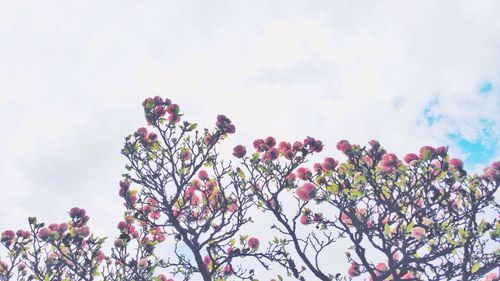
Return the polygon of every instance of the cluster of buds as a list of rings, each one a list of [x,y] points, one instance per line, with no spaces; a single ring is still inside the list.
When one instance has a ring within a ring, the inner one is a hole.
[[[392,172],[392,173],[396,172],[396,169],[402,165],[402,162],[398,159],[396,155],[392,153],[388,153],[383,155],[379,165],[383,172]]]
[[[224,115],[218,115],[217,117],[216,126],[222,133],[226,133],[231,134],[235,133],[235,126],[236,125],[232,124],[231,120]]]
[[[129,179],[122,179],[119,183],[120,187],[119,194],[119,196],[125,198],[125,201],[124,206],[129,209],[134,207],[136,202],[137,202],[137,191],[135,190],[130,190],[130,185],[131,183]]]
[[[148,132],[148,131],[146,128],[142,127],[138,129],[137,129],[134,135],[144,146],[149,147],[156,143],[158,139],[158,137],[156,133],[152,132]]]
[[[155,220],[159,219],[161,215],[159,210],[158,209],[158,203],[156,199],[149,197],[146,200],[145,204],[142,209],[142,211],[144,215],[148,215],[150,219]]]
[[[73,225],[76,227],[79,227],[85,225],[89,220],[89,216],[86,215],[86,213],[85,209],[75,207],[71,209],[70,208],[69,214],[73,221]]]
[[[171,123],[176,123],[180,121],[180,109],[177,104],[173,104],[171,100],[167,98],[165,99],[159,96],[155,96],[154,98],[148,98],[143,101],[143,106],[145,113],[146,119],[149,125],[154,123],[161,118],[163,118],[168,112],[168,116],[167,120]]]
[[[3,232],[2,231],[0,242],[4,244],[7,248],[8,247],[14,243],[16,236],[21,240],[26,240],[31,237],[29,231],[19,230],[15,233],[11,230],[7,230]]]
[[[253,146],[257,153],[262,153],[261,158],[262,161],[273,161],[277,159],[281,156],[285,157],[286,159],[291,160],[295,158],[298,152],[301,152],[303,154],[321,152],[323,148],[322,142],[311,137],[307,137],[303,142],[297,141],[292,144],[288,142],[283,141],[276,147],[276,139],[270,136],[264,139],[257,139],[253,141]],[[246,149],[243,145],[239,145],[233,148],[233,156],[240,158],[244,157],[246,153]],[[297,156],[297,158],[299,161],[302,156]]]
[[[323,145],[321,141],[316,139],[312,137],[307,137],[304,141],[304,146],[306,150],[310,153],[318,153],[322,151],[323,149]]]
[[[498,184],[500,183],[500,161],[496,161],[489,166],[484,169],[484,173],[482,176],[484,179],[495,182]]]
[[[309,208],[305,208],[300,218],[300,222],[301,224],[306,225],[312,222],[316,223],[320,223],[323,222],[323,215],[321,212],[317,213],[313,213]]]

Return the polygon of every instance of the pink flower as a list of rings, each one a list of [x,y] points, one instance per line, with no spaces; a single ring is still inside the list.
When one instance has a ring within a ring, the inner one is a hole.
[[[261,151],[267,150],[267,146],[264,141],[265,140],[259,139],[257,139],[253,141],[253,147],[259,152],[263,152]]]
[[[168,106],[166,110],[169,114],[177,115],[179,113],[180,109],[178,105],[176,104],[172,104]]]
[[[289,184],[293,183],[296,179],[296,177],[294,173],[293,172],[291,173],[290,174],[286,176],[286,179]]]
[[[448,147],[444,146],[439,146],[441,147],[437,147],[436,150],[436,154],[440,156],[445,156],[448,150]]]
[[[279,150],[283,152],[290,150],[291,150],[292,147],[290,143],[288,142],[283,141],[279,143]]]
[[[264,142],[265,142],[266,145],[270,148],[274,147],[276,144],[276,140],[272,137],[270,136],[266,138]]]
[[[402,276],[403,281],[404,280],[409,279],[413,279],[414,277],[415,276],[411,273],[406,273],[406,274]]]
[[[425,216],[422,220],[422,224],[426,226],[428,226],[434,223],[434,221],[433,220],[426,217]]]
[[[396,155],[392,153],[389,153],[382,156],[382,159],[379,165],[385,173],[386,172],[394,172],[396,167],[398,166],[399,161]]]
[[[241,145],[238,145],[233,148],[233,156],[234,156],[238,158],[243,158],[245,156],[247,151],[246,150],[245,146]]]
[[[361,218],[366,217],[368,214],[368,212],[366,208],[358,208],[356,211],[356,215]]]
[[[374,226],[374,222],[371,220],[367,220],[366,225],[368,229],[369,227],[369,229],[373,227]]]
[[[208,174],[205,170],[200,170],[198,173],[198,175],[199,179],[200,179],[204,181],[209,179]]]
[[[449,163],[450,167],[456,169],[460,170],[462,169],[464,164],[462,160],[454,158],[453,158],[449,160]]]
[[[23,239],[26,239],[30,237],[30,235],[31,235],[29,231],[18,230],[16,233],[17,236]]]
[[[208,255],[206,255],[203,260],[204,264],[207,265],[211,264],[212,260],[211,259]]]
[[[348,270],[348,273],[349,277],[356,277],[360,275],[361,273],[359,267],[359,265],[355,263],[352,263]]]
[[[64,233],[68,228],[68,227],[67,223],[62,223],[58,225],[58,230],[60,233]]]
[[[485,281],[499,281],[500,279],[499,275],[497,273],[491,272],[493,273],[489,273],[486,277]]]
[[[1,236],[1,240],[2,242],[10,240],[13,240],[15,238],[15,234],[14,231],[10,230],[7,230],[3,232]]]
[[[343,212],[341,215],[341,221],[345,224],[349,226],[352,225],[352,221],[347,214]]]
[[[251,237],[253,238],[249,238],[247,244],[251,249],[256,251],[257,249],[258,251],[259,245],[259,240],[257,238]]]
[[[380,143],[376,140],[372,140],[374,139],[371,140],[368,142],[370,146],[371,146],[375,149],[378,149],[380,147]]]
[[[492,181],[500,181],[500,161],[495,161],[490,167],[486,167],[484,170],[484,177]]]
[[[337,143],[336,148],[344,153],[345,153],[351,150],[351,146],[349,142],[346,140],[342,140]]]
[[[389,221],[389,216],[384,216],[386,217],[382,218],[381,223],[382,224],[384,225],[388,223]]]
[[[406,163],[409,164],[413,161],[417,160],[419,159],[417,155],[413,153],[410,153],[406,155],[405,154],[404,158],[403,158]]]
[[[146,128],[142,127],[137,129],[134,135],[139,138],[145,140],[147,136],[148,132]]]
[[[376,269],[379,271],[384,271],[388,270],[388,268],[386,264],[387,263],[381,262],[376,265]]]
[[[227,210],[233,213],[237,211],[238,209],[238,205],[237,207],[236,203],[232,203],[228,205]]]
[[[301,187],[296,189],[296,194],[300,199],[304,201],[308,201],[314,198],[315,198],[317,192],[316,187],[316,186],[310,183],[306,183]]]
[[[302,150],[303,146],[304,146],[302,142],[299,141],[295,141],[293,144],[292,148],[294,149],[292,150],[298,151]]]
[[[321,141],[319,140],[317,140],[312,137],[307,137],[304,141],[304,145],[309,147],[308,148],[309,152],[316,152],[318,153],[322,151],[323,147],[323,145]]]
[[[153,99],[154,103],[157,105],[163,105],[164,102],[162,97],[158,96],[155,96]]]
[[[127,223],[124,221],[120,221],[117,226],[118,229],[123,232],[127,232],[126,231],[128,227]]]
[[[411,232],[412,237],[413,237],[418,240],[420,240],[426,237],[426,230],[424,228],[417,226],[418,227],[414,227]]]
[[[299,179],[306,180],[312,177],[312,174],[310,170],[306,168],[302,167],[299,167],[296,172]]]
[[[270,149],[265,153],[264,158],[270,161],[272,161],[278,158],[279,156],[279,151],[275,148],[274,147]]]
[[[335,168],[338,164],[338,162],[334,159],[330,157],[326,157],[323,162],[322,166],[324,170],[329,171],[334,170]]]
[[[228,276],[232,274],[232,269],[231,265],[226,265],[223,270],[223,274],[226,276]]]
[[[396,251],[394,251],[392,255],[392,259],[395,261],[399,261],[400,259],[399,253]]]
[[[434,148],[430,146],[424,146],[420,148],[420,153],[419,157],[423,159],[430,159],[434,158],[435,154],[435,148]]]
[[[308,216],[304,214],[300,217],[300,223],[304,225],[305,225],[309,224],[310,220]]]

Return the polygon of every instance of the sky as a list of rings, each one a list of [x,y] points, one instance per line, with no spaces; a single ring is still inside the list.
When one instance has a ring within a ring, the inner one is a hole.
[[[447,145],[452,156],[463,159],[468,170],[479,172],[492,161],[500,159],[500,17],[500,3],[493,0],[473,1],[190,1],[0,1],[0,179],[0,229],[27,227],[27,217],[35,215],[45,222],[66,221],[67,210],[74,206],[85,207],[91,216],[91,227],[102,236],[113,236],[123,210],[118,193],[118,184],[126,161],[120,154],[124,136],[145,125],[141,105],[143,98],[158,95],[170,98],[180,106],[187,119],[212,128],[217,114],[224,113],[236,124],[237,133],[225,143],[226,150],[238,143],[250,145],[253,139],[273,135],[279,140],[300,140],[307,136],[321,139],[326,146],[324,154],[343,159],[334,146],[341,138],[365,145],[371,139],[378,139],[386,149],[399,155],[417,151],[423,145]]]

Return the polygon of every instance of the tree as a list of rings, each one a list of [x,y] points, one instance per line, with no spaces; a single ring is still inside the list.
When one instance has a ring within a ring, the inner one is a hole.
[[[277,143],[274,137],[254,140],[251,153],[242,144],[234,147],[232,160],[226,160],[217,150],[219,143],[235,132],[235,125],[224,115],[218,115],[214,129],[197,130],[197,125],[184,120],[179,107],[168,99],[156,97],[144,100],[143,106],[149,129],[143,127],[126,137],[122,153],[128,160],[125,173],[119,184],[119,196],[123,198],[125,207],[124,218],[117,225],[118,233],[108,256],[102,248],[106,239],[94,236],[87,225],[89,218],[84,209],[74,208],[69,211],[70,221],[46,226],[35,218],[29,218],[29,230],[2,231],[1,242],[8,252],[0,264],[0,280],[174,280],[167,277],[183,280],[195,278],[206,280],[256,280],[256,266],[267,269],[280,268],[291,278],[299,280],[343,280],[368,277],[372,280],[480,280],[498,280],[500,225],[500,208],[494,197],[500,184],[500,162],[495,162],[484,170],[482,175],[467,175],[461,160],[449,158],[446,147],[421,147],[419,155],[407,154],[402,162],[395,154],[389,153],[376,141],[370,141],[368,146],[353,145],[344,140],[336,145],[347,157],[345,164],[326,156],[323,162],[307,166],[311,156],[322,152],[324,143],[311,137],[301,141]],[[344,273],[334,273],[328,263],[341,240],[350,242]],[[275,234],[274,240],[265,241],[255,233],[248,233],[255,224],[252,214],[266,217],[274,222],[269,231]],[[172,245],[169,255],[161,258],[161,250],[166,241]]]

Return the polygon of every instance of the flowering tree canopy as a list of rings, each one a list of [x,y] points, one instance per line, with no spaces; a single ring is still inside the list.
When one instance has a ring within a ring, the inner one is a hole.
[[[196,124],[184,121],[178,105],[158,96],[144,100],[143,106],[148,128],[142,126],[126,138],[122,153],[127,160],[126,171],[119,183],[118,195],[124,199],[124,218],[117,223],[117,233],[108,253],[103,248],[106,239],[95,236],[88,227],[89,217],[84,209],[71,208],[67,222],[45,225],[32,216],[27,230],[6,230],[1,233],[1,242],[6,251],[0,261],[0,280],[257,280],[261,269],[276,271],[274,280],[363,280],[499,280],[500,248],[500,210],[495,198],[500,182],[500,161],[494,162],[480,175],[468,175],[461,160],[449,157],[446,147],[423,146],[418,154],[410,153],[400,159],[373,140],[366,146],[351,144],[344,139],[335,146],[347,157],[345,163],[325,155],[320,163],[308,164],[312,156],[318,157],[323,150],[323,143],[311,136],[299,141],[277,141],[273,136],[254,140],[251,149],[243,145],[234,146],[232,159],[225,159],[217,149],[219,144],[235,131],[235,125],[224,115],[217,116],[214,129],[198,130]],[[256,222],[252,216],[272,222],[265,232],[255,230]],[[332,258],[336,264],[343,263],[343,272],[332,272]],[[349,246],[344,256],[339,254],[345,244]]]

